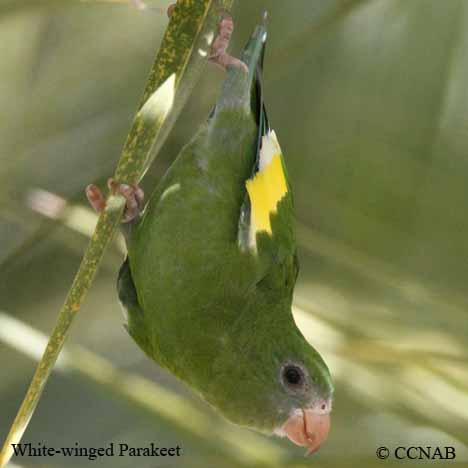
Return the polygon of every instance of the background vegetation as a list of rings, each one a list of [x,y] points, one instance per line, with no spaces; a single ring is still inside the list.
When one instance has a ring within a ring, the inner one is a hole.
[[[116,273],[123,256],[119,240],[110,248],[84,308],[73,328],[70,342],[48,386],[23,440],[53,446],[103,446],[112,441],[140,445],[153,441],[161,445],[182,445],[184,454],[182,459],[104,458],[92,464],[105,467],[197,467],[310,466],[329,467],[398,465],[377,460],[374,450],[383,445],[451,445],[457,448],[457,464],[468,462],[468,291],[468,90],[468,3],[463,0],[293,0],[238,0],[234,10],[236,28],[232,49],[238,52],[264,8],[270,12],[270,32],[265,68],[266,95],[271,120],[286,155],[295,191],[300,247],[301,271],[295,299],[297,324],[322,353],[330,366],[337,385],[331,437],[321,451],[308,461],[289,442],[261,436],[228,424],[178,382],[147,359],[124,331],[114,286]],[[79,261],[96,221],[82,194],[88,182],[104,183],[114,169],[167,21],[164,12],[140,11],[123,1],[5,0],[0,4],[0,183],[0,439],[4,438],[20,403]],[[210,110],[224,75],[213,67],[207,69],[143,185],[148,193]],[[71,467],[91,466],[85,458],[56,458],[50,459],[15,458],[16,466]],[[165,12],[168,2],[154,1],[149,3]]]

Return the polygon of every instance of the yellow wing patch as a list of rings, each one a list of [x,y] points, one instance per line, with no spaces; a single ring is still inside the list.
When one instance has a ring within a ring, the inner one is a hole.
[[[270,215],[277,212],[277,206],[288,190],[282,163],[280,153],[273,154],[261,154],[260,169],[253,178],[246,181],[246,186],[249,196],[251,204],[250,237],[250,243],[251,247],[256,247],[256,233],[263,231],[272,234]],[[273,133],[276,145],[274,149],[279,151],[279,146]],[[262,145],[262,149],[265,148],[271,149],[272,145]],[[270,137],[271,134],[266,137]]]
[[[271,228],[270,215],[277,212],[277,204],[287,192],[287,185],[283,170],[280,154],[276,154],[271,160],[264,170],[256,174],[253,179],[247,180],[246,185],[251,203],[251,220],[253,228],[256,232],[265,231],[271,234]]]
[[[271,216],[277,213],[279,202],[288,194],[288,185],[282,158],[282,152],[274,131],[272,130],[262,137],[261,147],[258,162],[258,170],[253,177],[245,182],[249,200],[248,211],[245,203],[242,207],[239,223],[239,244],[242,250],[246,247],[257,253],[257,233],[264,232],[272,236]]]

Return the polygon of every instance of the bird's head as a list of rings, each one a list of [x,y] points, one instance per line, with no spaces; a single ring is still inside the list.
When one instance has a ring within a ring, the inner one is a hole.
[[[267,328],[262,324],[254,322],[247,327],[239,327],[239,332],[229,335],[237,338],[231,343],[226,337],[223,348],[212,369],[211,383],[208,387],[205,397],[231,421],[267,433],[271,433],[287,438],[297,445],[307,447],[309,453],[315,452],[327,438],[330,426],[330,415],[332,404],[333,386],[328,368],[319,354],[305,339],[297,328],[291,314],[279,324],[270,317],[270,324]]]
[[[302,355],[297,355],[291,359],[285,359],[281,364],[279,370],[279,379],[282,389],[277,396],[283,400],[282,407],[287,416],[284,422],[274,428],[274,433],[280,436],[285,436],[297,445],[307,447],[308,454],[315,452],[327,438],[330,427],[330,414],[332,406],[332,398],[333,390],[328,369],[319,355],[311,346],[307,344],[304,348]]]

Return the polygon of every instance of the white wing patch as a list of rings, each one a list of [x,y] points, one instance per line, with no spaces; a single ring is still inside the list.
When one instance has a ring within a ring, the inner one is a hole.
[[[259,172],[263,171],[266,167],[272,160],[273,156],[282,154],[275,132],[272,129],[268,134],[263,136],[262,139],[259,162]]]

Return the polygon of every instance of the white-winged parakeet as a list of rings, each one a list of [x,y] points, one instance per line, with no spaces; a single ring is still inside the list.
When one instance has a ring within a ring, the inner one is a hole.
[[[319,354],[305,339],[295,324],[291,308],[298,267],[294,229],[293,199],[282,153],[275,134],[269,127],[262,95],[262,66],[267,28],[262,24],[256,28],[241,56],[242,62],[225,60],[227,75],[218,101],[209,119],[183,149],[152,195],[140,217],[127,225],[128,255],[119,273],[118,284],[119,297],[127,312],[126,329],[147,355],[187,384],[234,423],[264,432],[287,437],[295,443],[315,451],[327,437],[333,389],[329,370]],[[142,203],[142,192],[136,188],[121,186],[116,189],[128,197],[130,208]],[[88,198],[94,198],[91,186]]]

